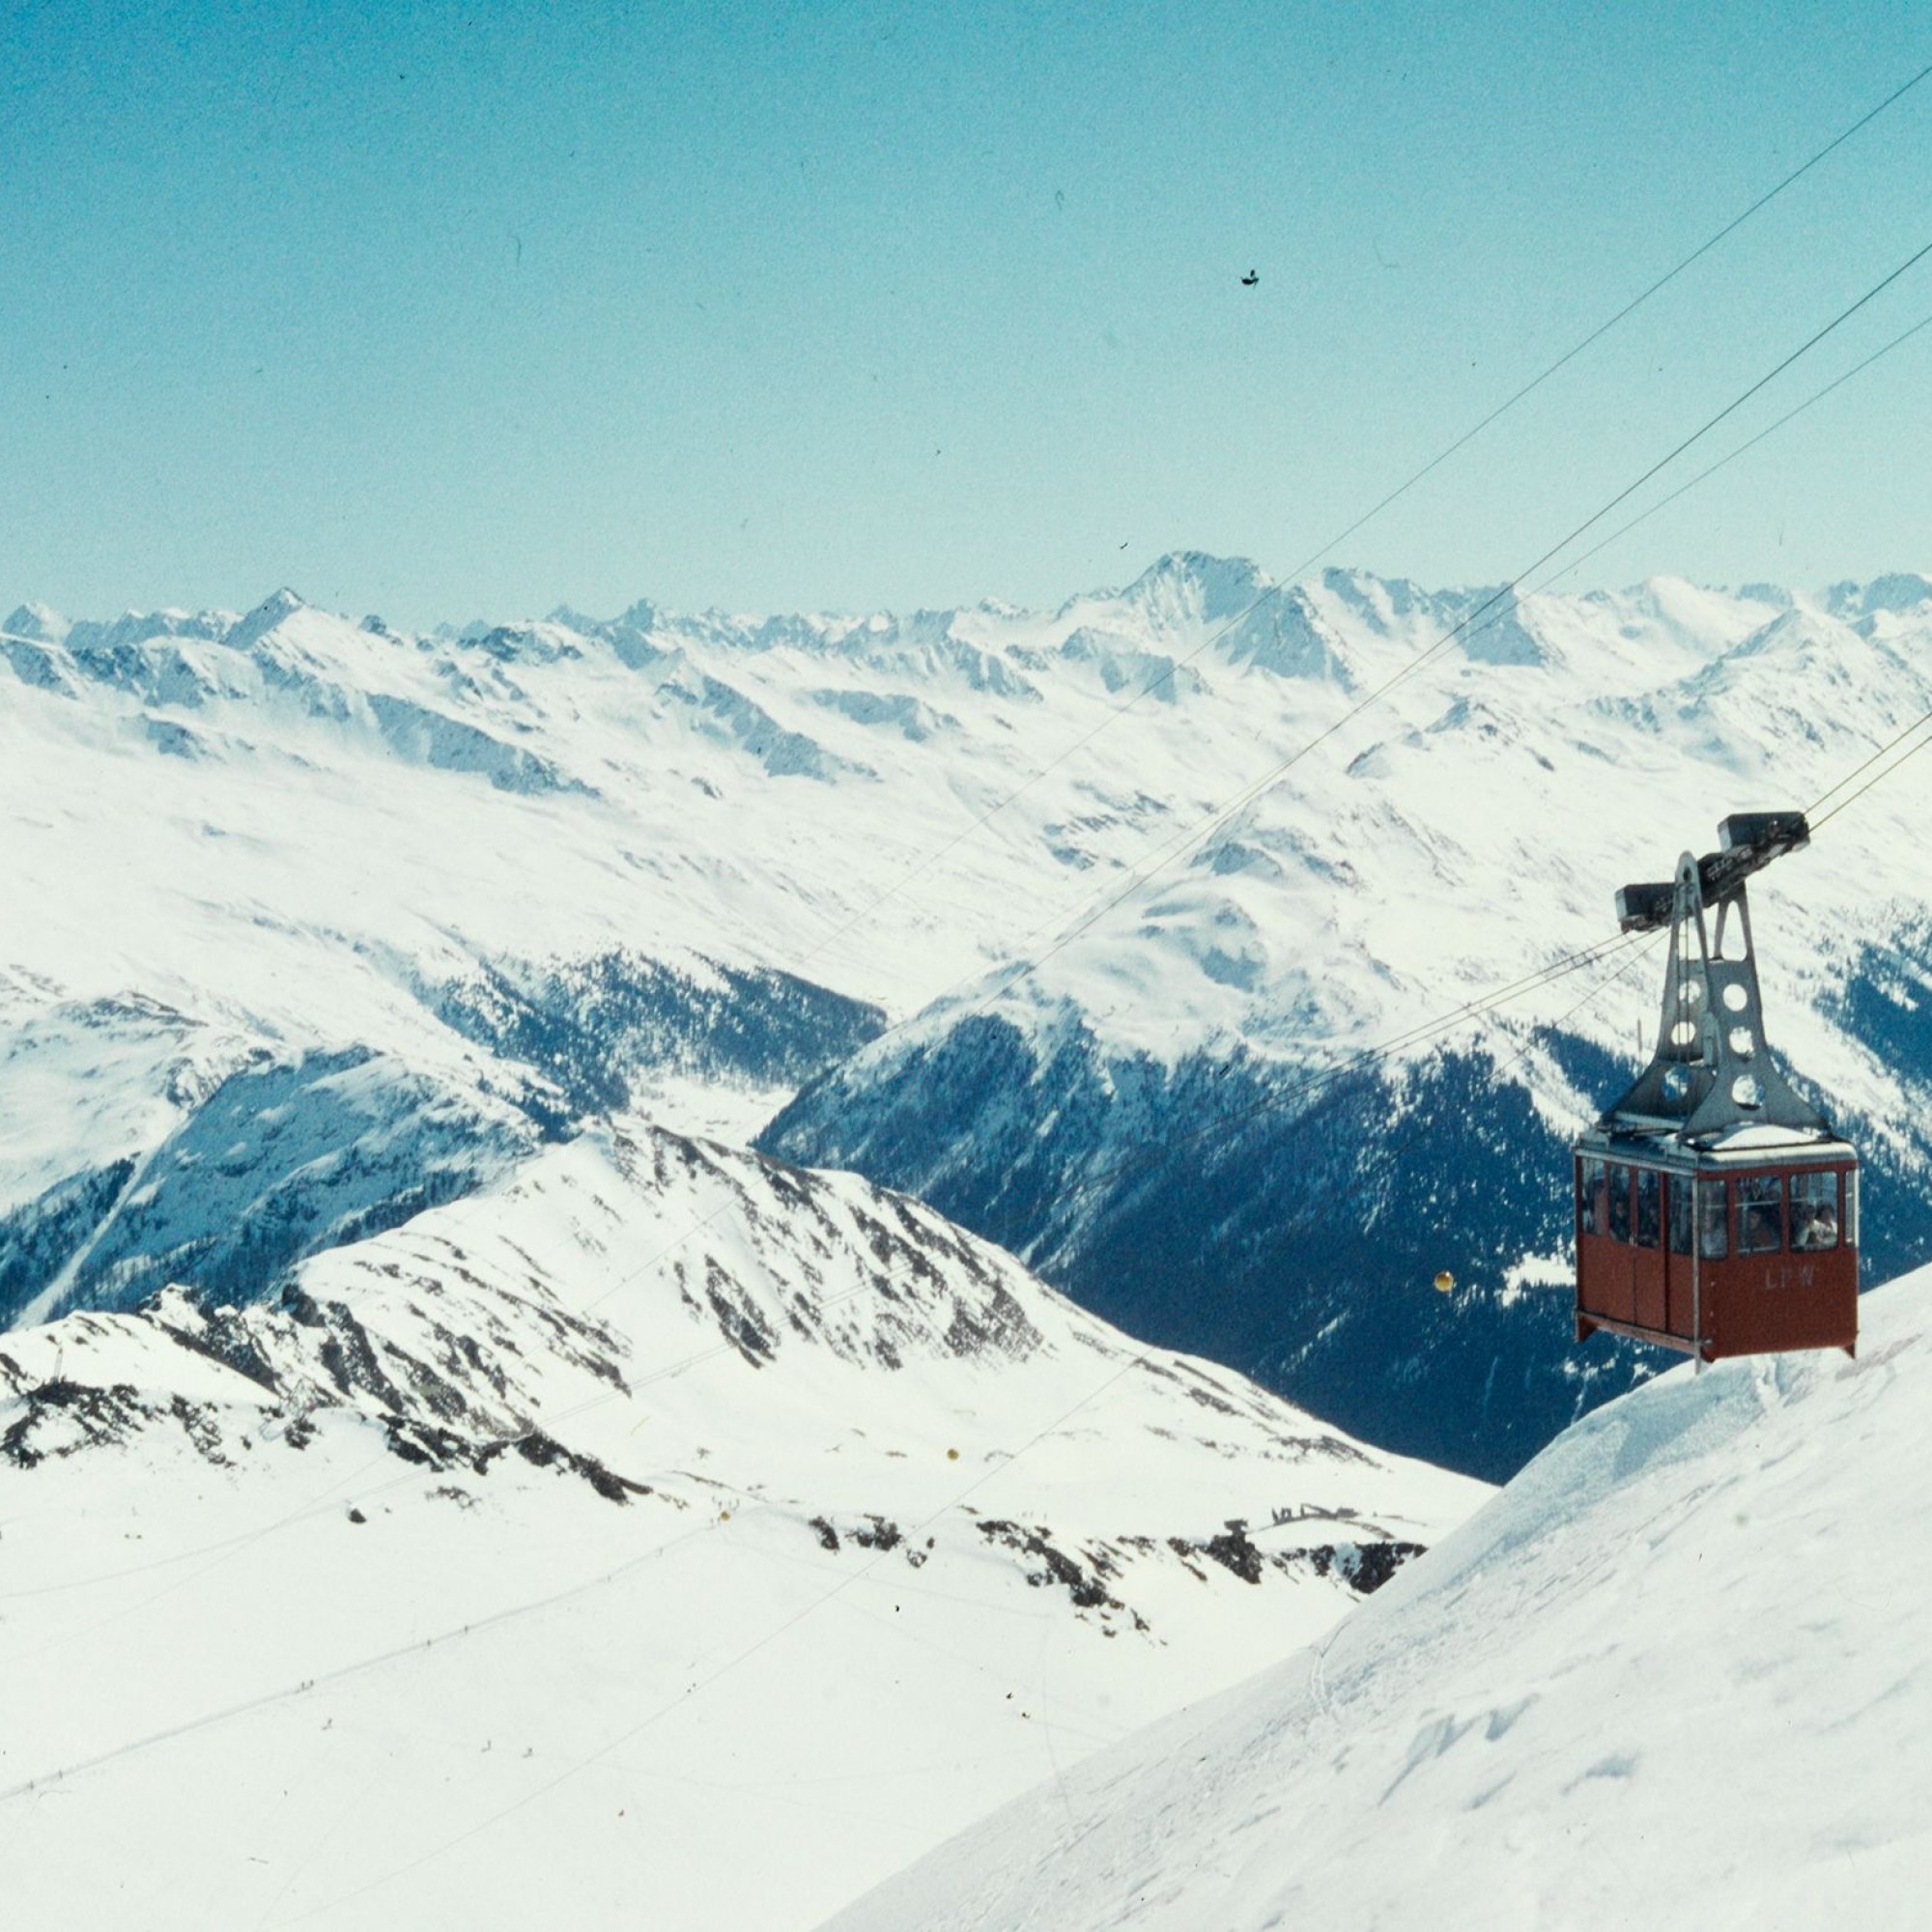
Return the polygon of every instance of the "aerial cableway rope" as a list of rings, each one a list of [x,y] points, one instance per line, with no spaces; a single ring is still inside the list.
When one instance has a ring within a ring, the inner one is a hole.
[[[1229,799],[1173,834],[1119,886],[1111,888],[1044,947],[1009,968],[996,970],[996,983],[965,1009],[978,1014],[1009,994],[1109,913],[1277,783],[1293,768],[1463,639],[1466,639],[1492,611],[1507,616],[1506,602],[1525,580],[1543,568],[1843,326],[1932,252],[1929,241],[1892,269],[1540,555],[1484,600],[1436,641],[1416,654],[1327,725]],[[941,1001],[982,976],[977,973],[936,996]],[[914,1022],[913,1014],[879,1037],[887,1039]]]
[[[1932,326],[1932,315],[1928,315],[1891,339],[1715,462],[1626,522],[1588,550],[1564,563],[1534,585],[1530,594],[1537,594],[1576,570],[1646,521],[1715,475],[1824,399]]]
[[[1813,833],[1877,785],[1893,775],[1903,764],[1932,744],[1932,732],[1928,732],[1900,755],[1846,795],[1837,799],[1829,809],[1812,820]],[[1878,750],[1857,769],[1863,772],[1892,752],[1907,739],[1932,725],[1932,710],[1927,710]],[[1816,803],[1821,803],[1842,790],[1849,779],[1828,789]]]
[[[1625,523],[1587,551],[1556,567],[1530,588],[1532,596],[1546,590],[1645,522],[1725,469],[1816,405],[1932,326],[1931,314],[1905,329],[1696,474]],[[1486,634],[1506,620],[1510,613],[1506,611],[1493,613],[1468,633],[1468,640]],[[1889,749],[1888,745],[1832,788],[1836,790]],[[1918,723],[1932,720],[1931,711]],[[1814,829],[1824,819],[1813,818]]]
[[[1534,589],[1541,591],[1704,482],[1838,389],[1932,326],[1930,314],[1893,337],[1713,464],[1624,524],[1598,544],[1541,580]],[[1932,743],[1932,734],[1924,737],[1863,784],[1838,798],[1851,783],[1932,722],[1932,709],[1926,710],[1816,797],[1804,810],[1813,833]],[[1820,810],[1827,801],[1835,799],[1828,810]],[[1492,618],[1483,629],[1500,620]]]
[[[802,970],[973,836],[1037,782],[1108,729],[1118,719],[1174,680],[1178,673],[1285,593],[1302,577],[1628,318],[1932,74],[1928,64],[1737,214],[1350,523],[1324,542],[1182,656],[1166,664],[1125,700],[979,814],[958,833],[913,865],[818,942],[798,963]]]
[[[1020,983],[1020,980],[1024,980],[1030,974],[1054,953],[1061,950],[1133,890],[1138,888],[1148,877],[1153,877],[1159,869],[1164,869],[1166,866],[1180,856],[1180,852],[1184,852],[1216,824],[1224,820],[1270,785],[1290,767],[1452,643],[1457,636],[1464,636],[1470,632],[1470,626],[1500,601],[1516,590],[1518,584],[1536,570],[1540,570],[1544,562],[1548,562],[1549,558],[1553,558],[1561,549],[1565,549],[1569,543],[1572,543],[1581,534],[1586,532],[1605,517],[1607,516],[1619,502],[1624,502],[1634,494],[1646,481],[1650,481],[1650,477],[1653,477],[1663,469],[1669,462],[1675,462],[1677,456],[1681,456],[1685,450],[1689,450],[1696,440],[1699,440],[1771,382],[1821,341],[1832,333],[1832,330],[1835,330],[1843,321],[1847,321],[1851,315],[1855,315],[1859,309],[1862,309],[1874,296],[1878,296],[1886,286],[1889,286],[1893,280],[1897,280],[1907,269],[1911,269],[1918,259],[1922,259],[1922,255],[1926,255],[1928,251],[1932,251],[1932,243],[1926,249],[1921,249],[1859,299],[1797,350],[1789,357],[1785,357],[1785,361],[1782,361],[1773,370],[1757,382],[1724,409],[1706,423],[1689,439],[1687,439],[1660,462],[1655,465],[1639,478],[1630,485],[1599,511],[1574,530],[1550,551],[1532,564],[1524,572],[1519,572],[1519,575],[1506,584],[1490,599],[1474,611],[1448,635],[1423,653],[1324,731],[1272,770],[1271,773],[1227,805],[1217,809],[1208,819],[1200,822],[1186,830],[1183,836],[1173,851],[1163,858],[1151,869],[1144,869],[1144,871],[1138,871],[1122,890],[1099,906],[1075,926],[1055,941],[1055,945],[1046,951],[1039,958],[1025,963],[1024,968],[1017,973],[1006,984],[994,989],[987,995],[987,1001],[983,1001],[982,1006]],[[1568,363],[1578,355],[1592,344],[1678,276],[1698,259],[1926,77],[1926,75],[1932,75],[1932,67],[1921,71],[1846,130],[1815,154],[1804,164],[1801,164],[1774,187],[1716,234],[1526,384],[1505,399],[1505,402],[1375,506],[1326,544],[1321,551],[1318,551],[1289,574],[1291,581],[1317,562],[1350,535],[1360,529],[1374,518],[1445,462],[1466,444]],[[1434,1022],[1426,1022],[1417,1028],[1411,1028],[1406,1034],[1339,1061],[1329,1068],[1321,1068],[1293,1081],[1287,1088],[1280,1088],[1270,1093],[1265,1101],[1262,1101],[1256,1107],[1250,1107],[1250,1109],[1239,1110],[1206,1125],[1192,1136],[1184,1136],[1180,1142],[1171,1142],[1169,1146],[1183,1146],[1192,1140],[1204,1140],[1204,1138],[1209,1138],[1209,1136],[1215,1136],[1215,1134],[1225,1134],[1234,1125],[1263,1111],[1271,1111],[1271,1109],[1279,1109],[1287,1101],[1314,1093],[1351,1072],[1357,1072],[1431,1036],[1462,1023],[1463,1021],[1501,1005],[1505,999],[1511,999],[1570,973],[1569,972],[1577,972],[1605,958],[1617,958],[1619,954],[1627,954],[1629,952],[1629,945],[1627,945],[1627,935],[1617,935],[1613,939],[1607,939],[1607,941],[1600,941],[1520,980],[1514,982],[1477,1001],[1468,1001]],[[690,1692],[684,1692],[669,1704],[663,1706],[605,1747],[525,1799],[521,1799],[511,1807],[412,1861],[409,1864],[404,1865],[376,1879],[361,1888],[327,1902],[321,1907],[321,1911],[327,1911],[340,1903],[346,1903],[348,1897],[360,1897],[364,1892],[373,1890],[486,1830],[504,1816],[508,1816],[508,1810],[515,1810],[535,1797],[541,1797],[543,1791],[550,1791],[568,1777],[576,1774],[576,1770],[582,1770],[584,1765],[606,1756],[619,1747],[642,1731],[662,1717],[680,1706],[696,1693],[746,1662],[746,1658],[750,1658],[756,1651],[773,1642],[797,1623],[804,1621],[804,1617],[811,1615],[815,1609],[818,1609],[828,1601],[831,1600],[831,1596],[836,1596],[859,1580],[864,1575],[867,1575],[879,1561],[883,1561],[883,1551],[874,1557],[874,1559],[761,1638],[753,1646],[750,1646],[750,1650],[744,1650],[714,1671],[709,1675],[699,1685],[694,1685]],[[897,880],[877,898],[832,934],[824,940],[810,956],[813,956],[862,920],[916,877],[935,864],[951,851],[958,842],[961,842],[1026,790],[1038,779],[1093,739],[1119,717],[1145,696],[1150,696],[1153,690],[1156,690],[1166,681],[1170,680],[1184,663],[1188,663],[1192,657],[1197,657],[1214,642],[1240,624],[1274,597],[1277,597],[1292,585],[1286,582],[1273,585],[1244,611],[1233,618],[1215,634],[1212,634],[1184,658],[1166,668],[1138,692],[1111,714],[1080,740],[1076,740],[1076,744],[1070,745],[1046,766],[1040,769],[1016,789],[1009,792],[969,826],[965,832]],[[1084,1408],[1144,1360],[1144,1356],[1134,1356],[1126,1364],[1122,1364],[1122,1368],[1119,1368],[1099,1387],[1095,1387],[1094,1391],[1090,1391],[1090,1395],[1083,1397],[1080,1403],[1076,1403],[1071,1410],[1039,1432],[996,1469],[981,1476],[966,1492],[962,1492],[962,1497],[954,1497],[954,1499],[950,1499],[926,1520],[925,1524],[922,1524],[922,1528],[932,1522],[936,1522],[945,1513],[949,1513],[950,1510],[958,1507],[958,1501],[963,1498],[966,1493],[972,1493],[974,1488],[978,1488],[998,1472],[1008,1469],[1037,1443],[1064,1426],[1072,1415]],[[605,1300],[648,1271],[668,1254],[669,1254],[709,1225],[725,1210],[724,1207],[696,1222],[666,1245],[661,1248],[644,1264],[605,1291],[589,1306]],[[1897,760],[1880,771],[1856,790],[1851,791],[1828,811],[1816,819],[1818,825],[1824,825],[1830,818],[1887,778],[1901,765],[1928,744],[1932,744],[1932,736],[1927,737],[1903,753]],[[724,1343],[672,1364],[667,1364],[636,1383],[638,1388],[662,1378],[676,1375],[696,1366],[697,1363],[726,1352],[734,1352],[736,1346],[734,1343]],[[291,1516],[280,1519],[280,1521],[270,1525],[249,1538],[242,1538],[242,1540],[236,1540],[233,1545],[221,1547],[229,1553],[248,1546],[260,1538],[282,1525],[309,1514],[313,1509],[319,1509],[319,1507],[327,1507],[327,1493],[340,1493],[340,1490],[355,1480],[355,1474],[360,1472],[352,1472],[340,1485],[332,1486],[332,1492],[325,1492],[325,1497],[317,1497],[312,1503],[292,1514]],[[1920,719],[1913,726],[1907,726],[1907,730],[1904,731],[1895,740],[1891,740],[1891,743],[1879,749],[1864,764],[1859,767],[1859,773],[1851,773],[1845,781],[1839,781],[1839,784],[1820,795],[1820,802],[1824,802],[1824,798],[1830,798],[1833,793],[1842,790],[1845,785],[1920,727],[1932,722],[1932,713],[1928,713]],[[1563,1018],[1567,1018],[1599,996],[1618,980],[1621,980],[1637,961],[1630,956],[1621,957],[1621,964],[1617,964],[1617,968],[1583,997]],[[1076,1184],[1076,1196],[1106,1181],[1122,1171],[1126,1163],[1118,1160],[1117,1163],[1111,1163],[1111,1165],[1103,1165],[1101,1169],[1095,1169],[1095,1171],[1090,1171],[1090,1175],[1082,1179],[1080,1184]],[[560,1422],[560,1420],[566,1420],[568,1416],[574,1416],[574,1414],[582,1414],[584,1411],[606,1401],[612,1401],[614,1395],[599,1395],[599,1397],[593,1397],[589,1403],[583,1403],[583,1405],[578,1405],[574,1408],[568,1408],[568,1410],[561,1410],[548,1417],[551,1422]],[[830,1299],[823,1306],[835,1306],[838,1301],[850,1300],[853,1297],[864,1293],[875,1293],[877,1278],[859,1287],[853,1291],[848,1291],[848,1294],[842,1294],[842,1296],[836,1296]],[[1690,485],[1685,485],[1685,489],[1693,486],[1716,469],[1723,468],[1723,464],[1717,464],[1703,473],[1700,473],[1700,477],[1693,479]],[[1521,1060],[1528,1051],[1532,1051],[1536,1038],[1532,1033],[1532,1039],[1520,1049],[1520,1053],[1516,1057]],[[1771,428],[1781,427],[1781,423],[1789,421],[1789,417],[1797,415],[1797,410],[1794,410]],[[1735,460],[1735,456],[1743,454],[1743,448],[1750,448],[1752,444],[1746,444],[1724,461]],[[1771,431],[1765,431],[1751,440],[1755,443]],[[415,1480],[413,1476],[406,1476],[406,1478],[398,1478],[398,1482],[410,1482],[410,1480]],[[1654,514],[1654,510],[1662,508],[1662,502],[1652,507],[1652,512],[1646,512],[1646,516]],[[1855,375],[1857,369],[1850,371],[1847,377],[1841,377],[1840,381],[1847,381],[1849,375]],[[369,1466],[375,1466],[383,1459],[376,1459]],[[1876,355],[1868,357],[1868,361],[1876,361]],[[504,1437],[506,1441],[514,1441],[516,1437]],[[1663,502],[1669,502],[1673,498],[1663,498]],[[1866,363],[1861,363],[1860,368],[1866,367]],[[226,1561],[226,1555],[217,1561]],[[301,1917],[313,1917],[313,1913]],[[1916,330],[1907,330],[1907,335]],[[1808,403],[1800,408],[1808,408]],[[1834,382],[1832,388],[1838,386]],[[1823,389],[1820,395],[1828,393]],[[1623,531],[1617,531],[1617,535],[1621,535]],[[1493,618],[1492,623],[1500,618]],[[1816,396],[1810,400],[1818,400]],[[1623,526],[1627,529],[1631,526]],[[1613,539],[1605,539],[1605,541],[1613,541]],[[1565,568],[1573,568],[1573,566],[1565,566]],[[184,1580],[191,1580],[191,1578],[184,1578]],[[1895,344],[1889,344],[1889,346],[1895,346]],[[1880,352],[1880,354],[1886,354],[1886,352]],[[195,1573],[195,1575],[201,1575],[201,1573]]]
[[[495,1828],[621,1749],[771,1646],[875,1573],[892,1552],[882,1547],[829,1587],[679,1690],[538,1785],[472,1824],[387,1870],[280,1922],[297,1925],[396,1882]],[[1010,1456],[981,1472],[905,1532],[912,1541],[959,1508],[968,1497],[1014,1466],[1149,1360],[1147,1352],[1136,1352],[1102,1377],[1087,1393],[1029,1436]],[[1602,958],[1608,948],[1602,944],[1558,961],[1524,981],[1524,986],[1577,969],[1588,958]],[[1602,985],[1587,996],[1595,998]]]

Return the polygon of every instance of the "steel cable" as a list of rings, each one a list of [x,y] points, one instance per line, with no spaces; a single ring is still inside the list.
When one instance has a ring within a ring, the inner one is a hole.
[[[1737,214],[1350,523],[1324,542],[1185,654],[1162,668],[1123,702],[978,815],[958,833],[920,860],[818,942],[800,961],[801,970],[945,858],[1038,782],[1210,648],[1293,586],[1296,581],[1580,355],[1881,115],[1932,75],[1932,64],[1919,71]]]

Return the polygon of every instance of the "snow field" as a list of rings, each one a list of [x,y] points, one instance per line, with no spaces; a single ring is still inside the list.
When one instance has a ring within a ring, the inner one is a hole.
[[[1482,1498],[1482,1486],[1361,1449],[1222,1370],[1133,1346],[938,1218],[846,1177],[793,1177],[746,1155],[634,1126],[551,1151],[495,1188],[303,1265],[302,1290],[332,1329],[275,1304],[207,1321],[178,1296],[146,1316],[75,1316],[6,1338],[0,1434],[40,1460],[0,1457],[0,1842],[17,1909],[43,1922],[91,1922],[123,1911],[153,1926],[610,1923],[644,1909],[678,1927],[809,1926],[954,1828],[1178,1703],[1327,1626],[1353,1599],[1339,1576],[1301,1561],[1245,1579],[1197,1548],[1245,1513],[1261,1548],[1432,1537]],[[634,1489],[618,1500],[562,1463],[472,1452],[532,1424]],[[404,1460],[377,1388],[394,1391],[434,1460]],[[56,1390],[128,1392],[112,1417]],[[365,1363],[347,1391],[327,1379],[345,1356]]]
[[[1253,1928],[1325,1921],[1366,1926],[1757,1926],[1917,1922],[1932,1863],[1923,1796],[1932,1774],[1932,1662],[1920,1613],[1932,1581],[1932,1456],[1921,1424],[1931,1370],[1928,1269],[1866,1297],[1861,1359],[1826,1354],[1677,1371],[1576,1424],[1477,1515],[1308,1651],[1098,1755],[954,1841],[831,1922],[840,1932],[884,1928]]]
[[[9,963],[83,1000],[132,986],[200,1017],[291,1043],[365,1042],[473,1080],[472,1055],[424,1012],[411,977],[459,971],[478,958],[581,957],[611,944],[779,966],[909,1015],[951,988],[971,1002],[986,967],[1039,949],[1445,635],[1485,593],[1432,592],[1342,570],[1280,593],[1249,566],[1185,554],[1045,616],[988,609],[870,620],[678,618],[654,611],[506,628],[481,640],[380,637],[284,597],[242,621],[145,617],[33,644],[46,681],[0,672],[0,817],[17,853]],[[1611,892],[1634,867],[1662,875],[1729,810],[1805,802],[1932,700],[1932,599],[1719,593],[1662,579],[1627,592],[1510,603],[1293,767],[1221,830],[1046,962],[1005,1010],[1075,1004],[1112,1043],[1169,1061],[1214,1037],[1297,1058],[1364,1044],[1604,935]],[[1896,1097],[1830,1014],[1831,971],[1857,934],[1890,935],[1898,897],[1922,907],[1903,799],[1889,786],[1859,805],[1860,864],[1803,858],[1768,881],[1767,989],[1793,1057],[1876,1113]],[[1623,1010],[1578,1017],[1590,1037],[1623,1047],[1631,1028]],[[1161,668],[1195,654],[1172,681],[1130,703]]]

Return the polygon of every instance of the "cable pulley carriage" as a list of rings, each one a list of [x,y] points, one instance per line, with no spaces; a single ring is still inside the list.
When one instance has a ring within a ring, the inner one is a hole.
[[[1685,853],[1671,881],[1626,886],[1616,897],[1623,931],[1671,930],[1656,1053],[1635,1083],[1575,1145],[1577,1339],[1603,1328],[1712,1359],[1742,1354],[1857,1346],[1859,1158],[1820,1113],[1794,1091],[1767,1054],[1746,887],[1748,876],[1809,841],[1803,812],[1733,814],[1720,827],[1720,849],[1700,859]]]

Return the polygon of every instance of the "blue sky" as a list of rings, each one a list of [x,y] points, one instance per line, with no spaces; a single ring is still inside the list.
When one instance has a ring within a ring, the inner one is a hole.
[[[1898,6],[115,6],[11,7],[0,76],[0,592],[91,613],[164,602],[245,606],[285,581],[315,601],[409,624],[655,600],[748,610],[1058,601],[1182,546],[1244,554],[1286,572],[1551,357],[1932,58],[1932,30]],[[1337,560],[1440,583],[1512,574],[1932,234],[1932,80],[1342,551]],[[1932,329],[1593,562],[1575,582],[1625,582],[1653,572],[1806,583],[1930,564]],[[1932,308],[1930,260],[1737,420],[1736,440]]]

